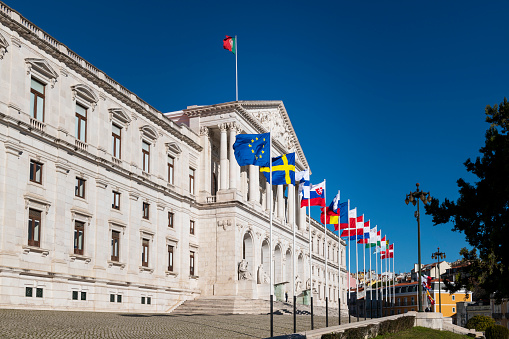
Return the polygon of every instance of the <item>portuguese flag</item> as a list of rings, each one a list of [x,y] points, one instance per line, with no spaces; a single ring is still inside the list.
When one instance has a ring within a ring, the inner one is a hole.
[[[228,36],[227,35],[225,39],[223,39],[223,48],[235,54],[236,52],[236,39],[232,37]]]

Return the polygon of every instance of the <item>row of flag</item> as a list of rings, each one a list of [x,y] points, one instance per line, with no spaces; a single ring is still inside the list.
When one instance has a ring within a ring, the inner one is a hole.
[[[347,238],[365,246],[365,248],[375,248],[376,253],[380,253],[380,259],[394,258],[394,244],[389,245],[386,236],[381,237],[381,231],[377,227],[371,228],[370,220],[365,221],[364,215],[357,216],[357,208],[349,209],[349,201],[341,203],[339,191],[328,207],[326,206],[325,195],[325,181],[314,185],[310,183],[310,176],[309,169],[295,173],[295,153],[290,153],[272,158],[272,185],[298,184],[301,197],[301,207],[312,206],[319,206],[321,210],[321,221],[324,225],[329,224],[334,226],[340,237]],[[236,136],[236,140],[233,146],[235,157],[239,166],[252,165],[259,166],[268,183],[271,183],[270,166],[270,133],[262,134],[240,134]]]

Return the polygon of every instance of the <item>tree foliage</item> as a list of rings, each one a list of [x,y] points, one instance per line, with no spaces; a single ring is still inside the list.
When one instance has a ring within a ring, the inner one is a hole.
[[[446,199],[440,204],[436,198],[426,207],[426,214],[433,215],[433,222],[436,225],[453,221],[453,231],[459,231],[464,233],[469,244],[475,248],[472,252],[464,249],[460,252],[467,266],[456,278],[455,287],[449,286],[453,291],[465,287],[472,291],[476,287],[491,293],[496,293],[496,299],[509,295],[509,267],[508,263],[509,251],[509,162],[509,103],[505,97],[501,105],[487,106],[485,110],[486,120],[490,125],[485,134],[485,145],[479,150],[482,155],[474,160],[468,159],[464,164],[468,171],[480,179],[471,185],[461,178],[457,180],[460,196],[456,202]]]
[[[495,325],[495,320],[492,318],[488,316],[482,315],[475,315],[475,316],[469,319],[466,324],[466,328],[470,329],[474,329],[477,331],[484,331],[489,327]]]

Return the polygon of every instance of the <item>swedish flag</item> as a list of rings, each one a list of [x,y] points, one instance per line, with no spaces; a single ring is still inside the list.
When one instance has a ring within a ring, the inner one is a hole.
[[[270,155],[269,149],[270,133],[266,133],[264,134],[240,134],[236,136],[236,140],[233,146],[235,157],[240,167],[241,166],[249,165],[264,166],[269,166],[269,159]]]
[[[272,158],[272,177],[273,185],[278,185],[291,184],[295,185],[295,153],[291,153]],[[260,170],[264,175],[270,184],[270,167],[261,167]]]

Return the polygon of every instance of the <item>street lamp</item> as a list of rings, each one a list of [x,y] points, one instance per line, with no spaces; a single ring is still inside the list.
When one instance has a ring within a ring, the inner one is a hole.
[[[431,202],[431,198],[430,193],[426,193],[420,190],[419,189],[419,183],[416,183],[417,188],[415,192],[411,192],[406,195],[405,204],[406,202],[407,206],[410,201],[414,206],[417,204],[417,210],[414,214],[417,220],[418,230],[418,311],[423,313],[422,304],[422,293],[421,276],[422,278],[421,271],[421,260],[420,237],[420,225],[419,202],[420,198],[424,204]]]
[[[440,251],[438,246],[437,252],[432,253],[432,259],[437,259],[438,274],[439,284],[439,311],[441,314],[441,293],[440,272],[440,268],[439,264],[440,264],[439,260],[441,259],[445,259],[446,257],[445,253]]]

